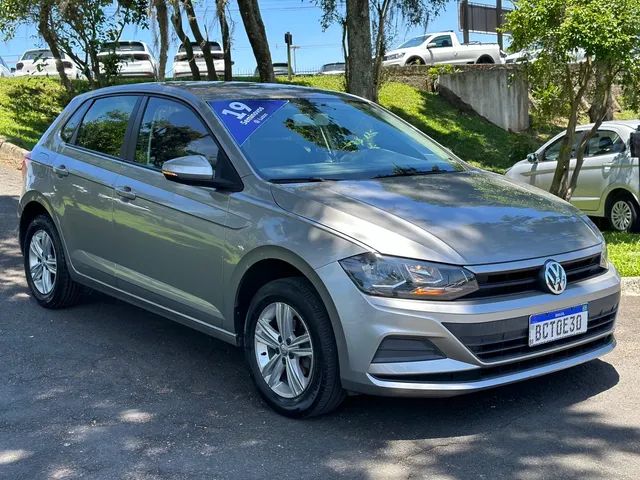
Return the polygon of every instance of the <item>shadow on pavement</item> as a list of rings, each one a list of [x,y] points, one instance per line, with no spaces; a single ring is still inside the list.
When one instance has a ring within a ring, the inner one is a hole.
[[[620,381],[616,369],[606,362],[597,361],[539,379],[478,394],[443,400],[392,399],[354,395],[335,414],[301,422],[280,417],[262,403],[251,383],[240,350],[175,323],[97,293],[75,308],[57,311],[43,310],[27,294],[14,233],[4,229],[0,234],[0,446],[0,477],[7,478],[251,478],[332,478],[340,473],[351,478],[442,477],[457,479],[482,477],[587,479],[611,476],[595,467],[599,463],[613,467],[616,457],[639,454],[640,428],[606,422],[606,408],[582,408],[581,403],[614,387]]]

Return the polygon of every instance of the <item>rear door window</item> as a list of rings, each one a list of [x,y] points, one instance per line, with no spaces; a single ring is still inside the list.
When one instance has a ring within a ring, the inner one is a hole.
[[[97,152],[116,157],[121,157],[128,125],[132,114],[140,97],[136,96],[112,96],[97,99],[88,110],[79,128],[75,145]]]

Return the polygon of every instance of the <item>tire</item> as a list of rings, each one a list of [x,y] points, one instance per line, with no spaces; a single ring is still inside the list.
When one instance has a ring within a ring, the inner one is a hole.
[[[410,65],[408,66],[415,65],[425,65],[425,62],[419,57],[413,57],[406,62],[406,65]]]
[[[495,63],[493,59],[493,58],[486,56],[482,56],[484,57],[480,57],[476,62],[476,64],[493,64]]]
[[[50,217],[43,215],[38,215],[31,221],[25,233],[23,246],[25,275],[32,295],[41,306],[50,309],[58,309],[72,306],[78,302],[82,289],[80,285],[71,279],[67,266],[66,259],[58,233]],[[37,246],[43,247],[39,255]],[[48,261],[42,261],[46,255]],[[45,278],[50,278],[49,282],[45,282]],[[40,263],[40,268],[33,266]],[[41,272],[41,277],[37,274]]]
[[[307,280],[299,277],[293,277],[273,281],[261,287],[252,300],[248,310],[245,326],[245,355],[253,379],[262,398],[277,412],[288,417],[301,418],[325,414],[337,408],[346,396],[340,381],[337,347],[330,320],[322,301]],[[292,335],[281,335],[280,319],[290,318]],[[296,341],[309,337],[310,342],[303,342],[296,346]],[[290,346],[286,337],[295,339]]]
[[[609,223],[612,229],[619,232],[636,231],[640,231],[640,223],[638,206],[634,200],[628,196],[624,195],[619,195],[612,198],[610,202],[608,202],[607,217]]]

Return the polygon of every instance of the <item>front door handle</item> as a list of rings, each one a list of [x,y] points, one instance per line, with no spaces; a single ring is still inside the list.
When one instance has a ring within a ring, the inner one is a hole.
[[[59,177],[65,177],[69,175],[69,171],[65,165],[60,165],[58,166],[54,166],[53,168],[53,172]]]
[[[135,192],[128,186],[120,186],[122,187],[117,187],[116,186],[115,191],[117,195],[124,199],[131,200],[135,200],[136,196]]]

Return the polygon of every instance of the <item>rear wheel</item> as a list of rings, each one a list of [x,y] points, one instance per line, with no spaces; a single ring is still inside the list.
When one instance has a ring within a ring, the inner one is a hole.
[[[60,239],[52,220],[47,215],[38,215],[31,222],[27,228],[24,239],[24,263],[26,279],[33,296],[42,307],[55,309],[67,307],[77,303],[82,287],[71,279],[67,267],[64,253]]]
[[[636,231],[640,229],[640,224],[638,207],[634,200],[628,196],[624,195],[620,195],[613,198],[609,203],[607,217],[611,226],[614,230],[622,232],[631,231]]]
[[[270,406],[280,413],[292,417],[301,417],[321,415],[335,409],[341,402],[345,395],[340,383],[337,349],[330,321],[321,300],[308,282],[301,278],[288,278],[272,281],[261,288],[254,297],[249,308],[245,330],[245,354],[252,376],[261,395]]]

